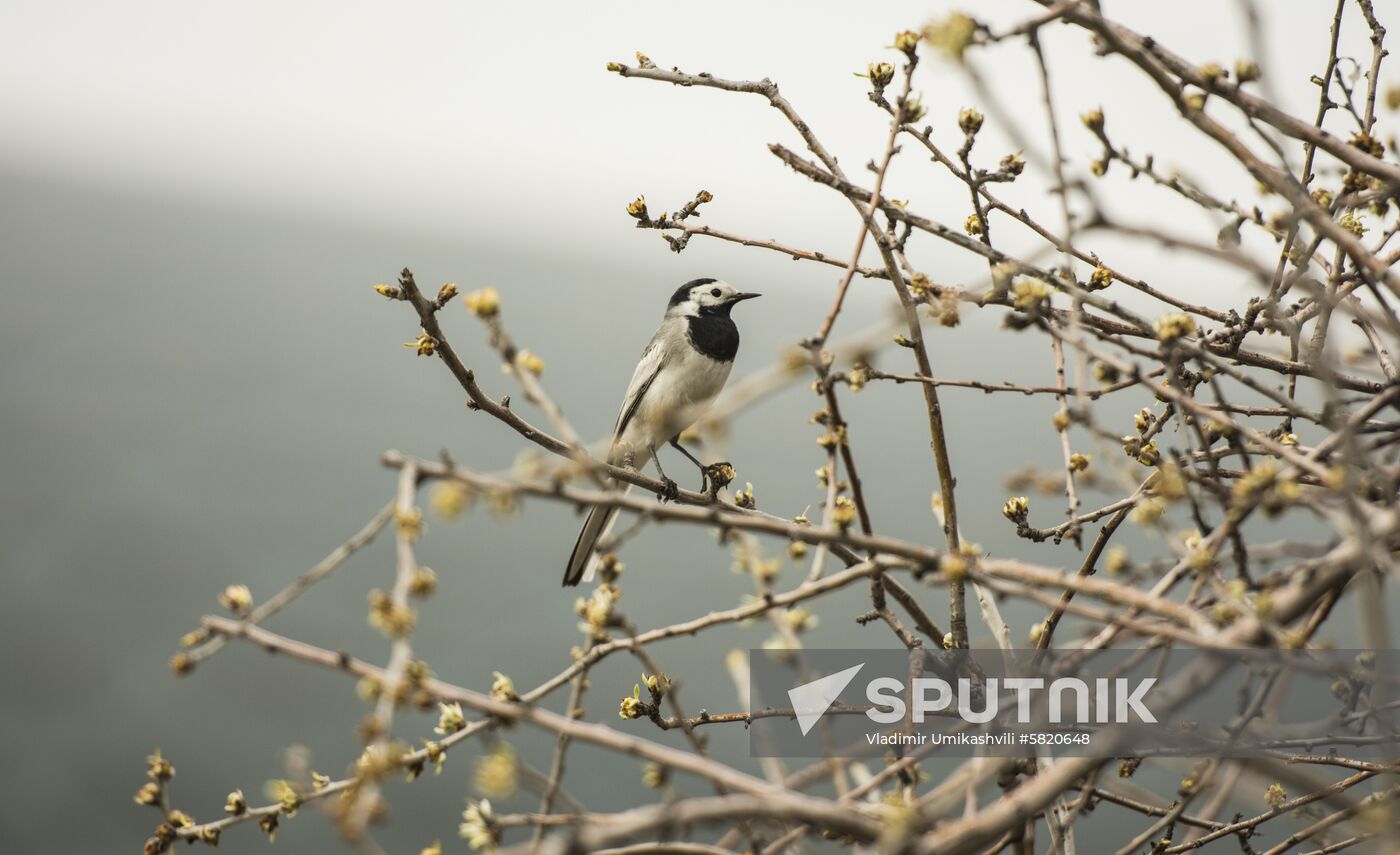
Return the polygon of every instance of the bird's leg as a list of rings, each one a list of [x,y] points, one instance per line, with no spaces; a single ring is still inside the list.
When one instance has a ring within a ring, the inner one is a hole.
[[[664,486],[663,491],[657,495],[658,501],[676,501],[679,497],[679,487],[675,481],[666,476],[659,461],[659,456],[654,446],[651,449],[652,458]]]
[[[685,447],[680,444],[678,438],[672,438],[669,444],[681,453],[695,465],[700,471],[703,477],[707,467],[688,451]],[[704,488],[704,484],[702,479],[702,491]]]
[[[673,438],[669,443],[699,468],[702,476],[701,492],[710,492],[712,495],[731,481],[733,477],[732,466],[728,461],[720,461],[710,465],[703,464],[679,443],[678,438]]]

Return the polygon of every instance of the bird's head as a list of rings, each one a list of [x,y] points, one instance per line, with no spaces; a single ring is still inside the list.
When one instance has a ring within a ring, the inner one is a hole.
[[[757,293],[739,291],[727,283],[720,280],[708,278],[700,278],[689,282],[677,289],[670,299],[667,312],[668,316],[717,315],[727,317],[734,305],[741,301],[761,296]]]

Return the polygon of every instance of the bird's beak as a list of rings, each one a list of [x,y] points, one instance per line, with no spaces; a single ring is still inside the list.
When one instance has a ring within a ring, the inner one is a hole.
[[[763,295],[752,292],[741,292],[734,295],[731,300],[731,303],[736,303],[741,301],[759,297]]]

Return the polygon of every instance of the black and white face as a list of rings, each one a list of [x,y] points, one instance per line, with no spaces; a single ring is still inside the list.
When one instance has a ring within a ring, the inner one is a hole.
[[[678,289],[672,297],[668,307],[668,315],[690,316],[703,315],[718,315],[727,316],[734,305],[741,301],[760,296],[756,293],[739,291],[727,283],[717,279],[696,279]]]

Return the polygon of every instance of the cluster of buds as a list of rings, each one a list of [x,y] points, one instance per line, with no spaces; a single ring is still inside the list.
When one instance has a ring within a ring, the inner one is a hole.
[[[625,565],[615,553],[609,552],[598,557],[598,574],[604,585],[613,586],[623,573],[625,569]]]
[[[448,283],[443,284],[440,289],[433,303],[437,309],[441,309],[458,294],[458,289],[455,283]]]
[[[420,335],[412,341],[404,342],[403,346],[409,348],[414,349],[417,356],[431,356],[435,354],[438,341],[425,331],[420,331]]]
[[[642,683],[648,690],[654,701],[659,701],[670,689],[672,682],[668,676],[662,672],[655,675],[642,674]]]
[[[575,612],[585,620],[581,629],[593,637],[602,637],[605,629],[613,625],[615,621],[615,606],[621,595],[620,589],[605,581],[604,584],[599,584],[588,599],[580,598],[575,602]]]
[[[1203,759],[1194,764],[1192,768],[1181,781],[1178,790],[1178,795],[1184,798],[1188,798],[1198,793],[1204,781],[1205,775],[1212,761],[1207,759]],[[1166,845],[1170,845],[1170,836],[1162,839],[1167,841]]]
[[[856,74],[861,77],[865,77],[870,80],[873,92],[876,97],[880,96],[885,88],[892,82],[895,70],[892,64],[886,62],[868,63],[866,74]]]
[[[666,786],[670,777],[670,768],[661,764],[653,762],[647,762],[643,769],[642,782],[647,788],[659,790]]]
[[[279,810],[283,815],[294,817],[302,802],[301,793],[293,783],[284,779],[269,781],[265,789],[268,797],[277,802]]]
[[[1029,499],[1025,496],[1016,496],[1008,499],[1004,504],[1002,510],[1003,516],[1018,526],[1025,525],[1028,519],[1029,507]]]
[[[403,638],[412,632],[416,622],[416,615],[413,609],[406,606],[394,603],[392,598],[387,592],[376,589],[369,594],[370,609],[368,623],[392,639]]]
[[[467,294],[464,298],[464,304],[468,311],[480,318],[490,318],[496,316],[500,309],[500,297],[497,291],[491,287],[486,287]]]
[[[1067,466],[1068,471],[1073,472],[1083,472],[1088,469],[1092,459],[1092,455],[1081,453],[1073,453],[1070,456]]]
[[[1203,432],[1208,442],[1212,444],[1222,438],[1228,439],[1234,436],[1235,430],[1233,426],[1212,419],[1206,422],[1202,427]]]
[[[1154,323],[1154,327],[1157,338],[1160,342],[1168,344],[1196,333],[1196,326],[1193,320],[1185,313],[1177,312],[1167,314],[1157,319]]]
[[[1224,586],[1223,595],[1215,602],[1210,611],[1210,618],[1218,626],[1223,627],[1228,626],[1236,620],[1241,614],[1245,605],[1246,589],[1246,583],[1240,579],[1233,579]]]
[[[408,509],[396,508],[394,521],[396,532],[399,537],[415,542],[421,535],[424,529],[424,524],[421,510],[417,506]]]
[[[625,720],[631,720],[646,716],[650,716],[656,712],[656,708],[640,698],[641,684],[634,684],[633,692],[629,695],[624,697],[620,703],[619,710],[619,717]]]
[[[545,367],[542,359],[531,351],[527,350],[521,350],[516,353],[515,364],[518,369],[528,372],[537,377],[542,375]]]
[[[433,676],[432,671],[426,662],[420,659],[411,659],[405,667],[403,677],[396,686],[395,695],[395,704],[400,705],[410,703],[419,710],[431,710],[436,699],[428,690],[426,684]]]
[[[967,137],[975,136],[980,130],[984,122],[985,117],[980,111],[972,107],[965,107],[960,110],[958,117],[958,126]]]
[[[447,753],[440,743],[430,740],[422,740],[423,747],[424,761],[428,761],[433,763],[435,767],[434,774],[439,775],[444,767]]]
[[[444,703],[439,703],[439,720],[433,732],[445,736],[453,734],[465,729],[466,721],[460,703],[455,702],[450,704]]]
[[[1261,67],[1254,60],[1237,59],[1234,64],[1234,71],[1237,81],[1242,84],[1256,81],[1260,79],[1262,75]]]
[[[1384,155],[1385,147],[1381,140],[1369,133],[1357,132],[1349,140],[1349,144],[1354,147],[1373,157],[1379,158]]]
[[[414,572],[411,579],[409,589],[410,595],[420,598],[425,598],[430,596],[436,591],[438,583],[437,575],[430,567],[420,566]]]
[[[747,483],[745,489],[738,491],[734,497],[734,502],[738,507],[751,510],[756,508],[756,502],[752,483]]]
[[[790,609],[783,614],[783,619],[790,629],[798,633],[814,630],[819,624],[819,617],[815,614],[806,609],[798,607]]]
[[[1160,464],[1150,483],[1150,490],[1152,494],[1167,501],[1173,501],[1183,498],[1186,494],[1186,482],[1180,467],[1173,462],[1168,461]]]
[[[1143,466],[1154,467],[1161,463],[1161,455],[1156,443],[1155,439],[1144,442],[1141,438],[1132,436],[1125,436],[1121,438],[1122,448],[1126,455],[1134,459]]]
[[[1029,313],[1038,314],[1048,305],[1052,291],[1050,287],[1040,280],[1028,279],[1021,279],[1014,284],[1011,289],[1013,305],[1018,310]]]
[[[962,61],[966,50],[972,45],[978,29],[976,21],[964,13],[955,12],[942,19],[925,25],[922,35],[925,41],[948,59],[958,62]]]
[[[856,517],[856,509],[854,503],[848,496],[837,496],[833,504],[832,515],[832,520],[835,525],[844,532],[848,529]]]
[[[1107,386],[1118,382],[1121,378],[1121,372],[1116,366],[1102,361],[1095,361],[1093,368],[1093,373],[1096,380],[1103,385]]]
[[[846,375],[846,380],[848,384],[853,392],[859,392],[869,382],[870,376],[870,366],[863,361],[857,361]]]
[[[927,109],[917,95],[910,95],[899,103],[900,122],[911,123],[921,120],[927,113]]]
[[[1112,272],[1107,268],[1101,264],[1096,264],[1095,268],[1090,275],[1086,288],[1090,292],[1101,290],[1108,287],[1112,281]]]
[[[490,690],[490,695],[493,699],[504,702],[520,702],[520,696],[516,690],[510,677],[498,671],[493,671],[493,680]]]
[[[494,850],[500,842],[501,831],[497,823],[489,800],[482,800],[478,802],[469,801],[467,807],[463,813],[463,821],[459,827],[459,835],[466,839],[472,850],[483,851]]]
[[[1198,67],[1197,71],[1201,78],[1209,83],[1214,83],[1228,77],[1228,73],[1222,65],[1214,62],[1202,64]]]
[[[247,811],[247,803],[242,790],[238,789],[231,792],[227,795],[224,812],[232,816],[240,816]]]
[[[430,495],[429,504],[435,514],[444,519],[453,520],[469,509],[475,498],[474,490],[465,482],[455,481],[442,481],[435,485]]]
[[[906,54],[906,55],[912,59],[921,40],[921,35],[915,32],[906,30],[896,34],[893,45],[894,48]]]
[[[514,795],[518,787],[519,765],[514,749],[507,742],[497,741],[490,753],[478,759],[473,774],[473,787],[483,795],[491,798],[504,799]]]
[[[236,616],[245,616],[251,609],[253,603],[250,589],[244,584],[233,584],[228,586],[218,595],[219,604]]]
[[[1155,526],[1162,518],[1166,509],[1166,504],[1159,497],[1152,496],[1141,499],[1135,506],[1128,516],[1133,522],[1146,527]]]
[[[967,234],[971,236],[977,236],[983,234],[984,230],[984,224],[982,218],[975,213],[968,216],[964,223],[964,229]]]
[[[1301,490],[1294,476],[1280,471],[1277,463],[1271,459],[1264,459],[1257,464],[1236,481],[1232,493],[1233,500],[1239,506],[1257,505],[1268,517],[1277,516],[1298,501],[1301,496]]]
[[[1120,575],[1131,567],[1131,560],[1129,550],[1120,544],[1115,544],[1107,550],[1104,559],[1104,568],[1109,575]]]
[[[764,585],[769,585],[780,574],[782,563],[780,558],[765,558],[760,550],[755,547],[750,547],[741,542],[736,548],[736,557],[732,568],[734,573],[748,573],[753,575],[757,581]]]
[[[1019,175],[1024,171],[1026,163],[1019,151],[1004,155],[999,162],[999,171],[1007,176],[1008,181]]]
[[[504,488],[489,489],[485,494],[486,505],[493,515],[500,519],[511,518],[519,512],[519,502],[516,494],[512,489]]]
[[[1191,529],[1181,534],[1181,547],[1186,552],[1188,565],[1198,572],[1204,573],[1212,569],[1215,563],[1215,553],[1213,549],[1206,545],[1198,529]]]
[[[822,448],[830,450],[847,444],[847,433],[845,425],[840,425],[833,430],[829,430],[817,438],[817,442]]]
[[[1358,217],[1353,211],[1348,210],[1339,217],[1337,224],[1347,231],[1358,237],[1364,236],[1368,230],[1362,218]]]
[[[965,580],[981,553],[981,549],[977,544],[967,543],[961,543],[957,551],[943,555],[940,559],[939,568],[945,579],[950,582],[957,582]]]
[[[183,811],[177,810],[172,810],[166,815],[166,820],[168,824],[176,829],[192,828],[196,823],[193,817]]]
[[[164,758],[160,750],[156,749],[153,754],[146,757],[146,774],[149,780],[162,785],[175,777],[175,769],[168,759]]]
[[[649,222],[650,218],[646,202],[644,195],[640,195],[626,206],[626,211],[629,216],[637,220],[641,223]]]
[[[951,292],[946,292],[939,295],[936,299],[929,303],[927,310],[929,316],[937,320],[940,326],[947,328],[957,327],[961,320],[956,297]]]

